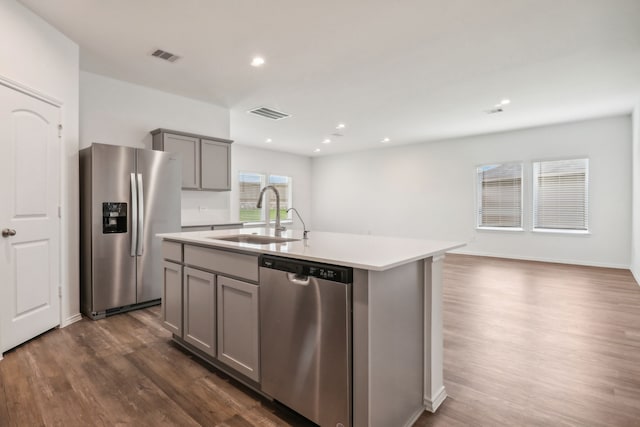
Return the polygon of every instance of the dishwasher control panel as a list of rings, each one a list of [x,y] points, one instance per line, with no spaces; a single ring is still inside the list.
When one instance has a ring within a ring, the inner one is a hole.
[[[313,277],[335,282],[344,283],[352,283],[353,279],[353,269],[349,267],[318,263],[295,259],[266,255],[260,256],[260,266],[263,267],[287,272],[303,276]]]

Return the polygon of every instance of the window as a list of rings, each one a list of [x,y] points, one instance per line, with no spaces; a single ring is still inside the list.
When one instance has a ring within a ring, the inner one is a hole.
[[[261,189],[265,186],[265,175],[253,173],[240,173],[239,178],[239,220],[245,222],[260,222],[265,220],[262,209],[258,209],[256,206]]]
[[[522,229],[522,163],[509,163],[505,164],[484,165],[477,168],[477,228]]]
[[[265,222],[267,217],[267,208],[270,221],[275,221],[276,215],[276,199],[275,194],[271,191],[267,191],[264,196],[263,204],[261,209],[256,207],[258,199],[261,189],[268,185],[273,185],[278,191],[280,196],[281,220],[288,219],[287,209],[292,207],[292,178],[287,176],[274,175],[270,175],[248,172],[241,172],[239,175],[239,220],[245,222]]]
[[[292,207],[291,200],[291,177],[275,175],[269,175],[268,183],[272,185],[278,190],[280,198],[280,211],[281,220],[290,218],[286,210]],[[275,221],[276,215],[276,198],[271,191],[270,193],[269,206],[269,216],[271,221]]]
[[[537,162],[533,163],[533,230],[563,230],[588,231],[588,159],[566,160]]]

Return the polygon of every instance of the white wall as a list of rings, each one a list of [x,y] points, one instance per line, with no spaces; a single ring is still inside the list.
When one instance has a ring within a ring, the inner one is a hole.
[[[293,205],[299,212],[308,228],[311,228],[312,222],[311,199],[311,158],[309,157],[274,151],[260,149],[239,145],[234,145],[232,155],[232,185],[231,206],[232,218],[237,221],[239,209],[239,201],[237,190],[239,188],[238,179],[239,172],[251,172],[289,176],[293,178],[292,189],[292,195]],[[292,228],[301,229],[303,228],[294,214],[294,223]]]
[[[640,100],[633,111],[633,148],[632,152],[633,172],[633,196],[632,219],[632,233],[631,256],[631,270],[637,282],[640,284]]]
[[[219,106],[94,74],[86,72],[80,72],[80,147],[85,147],[95,142],[144,148],[152,148],[150,131],[159,127],[222,138],[230,138],[229,110]],[[232,192],[182,191],[182,220],[184,224],[238,221],[238,171],[265,172],[292,176],[294,181],[293,188],[294,203],[302,215],[310,216],[310,158],[241,146],[241,141],[236,141],[232,146]]]
[[[61,320],[63,326],[79,318],[78,238],[78,95],[79,51],[77,44],[70,40],[27,9],[13,0],[1,0],[0,5],[0,76],[19,83],[35,91],[62,101],[63,149],[61,195],[61,201],[63,212],[61,242],[62,259],[61,274],[62,289]]]
[[[631,194],[631,121],[629,116],[616,117],[414,145],[383,148],[376,150],[314,159],[312,163],[312,199],[314,226],[322,230],[462,241],[469,243],[461,252],[483,255],[627,268],[630,264]],[[525,229],[530,230],[531,223],[530,202],[531,160],[584,157],[590,158],[590,235],[584,236],[523,232],[475,231],[475,169],[477,165],[511,161],[525,161]]]
[[[80,149],[88,146],[93,142],[128,146],[151,149],[151,136],[149,132],[157,128],[164,128],[229,139],[229,110],[216,105],[168,93],[91,73],[81,71],[80,76]]]
[[[164,128],[228,139],[230,126],[229,110],[219,106],[83,71],[80,75],[80,148],[86,147],[94,142],[151,149],[152,139],[150,131],[159,128]],[[187,222],[200,220],[217,222],[229,220],[229,210],[230,196],[229,192],[208,192],[182,191],[183,221]]]

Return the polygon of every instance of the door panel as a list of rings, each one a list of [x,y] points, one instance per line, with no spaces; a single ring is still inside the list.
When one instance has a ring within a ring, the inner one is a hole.
[[[216,331],[215,280],[213,274],[199,270],[186,267],[184,268],[183,289],[183,314],[184,318],[183,323],[183,334],[184,340],[199,349],[212,356],[216,357],[216,340],[215,335]]]
[[[49,141],[47,140],[48,124],[44,118],[32,111],[16,111],[13,116],[15,134],[15,160],[22,159],[28,159],[28,167],[17,167],[15,173],[15,208],[14,217],[29,216],[46,216],[47,200],[47,187],[46,183],[48,178],[47,151],[46,145]]]
[[[0,238],[0,353],[10,349],[60,324],[60,301],[58,293],[60,260],[60,221],[58,217],[60,179],[60,143],[57,130],[60,119],[59,108],[18,91],[0,85],[0,159],[4,159],[0,174],[0,228],[15,230],[15,235]]]
[[[135,283],[136,279],[136,260],[131,255],[131,244],[132,228],[135,222],[135,213],[132,208],[130,174],[135,172],[135,149],[128,147],[121,147],[99,144],[93,144],[92,148],[91,165],[93,171],[91,192],[92,228],[92,306],[94,312],[101,312],[111,308],[129,305],[136,303]],[[127,203],[127,233],[103,233],[103,206],[105,202]]]
[[[202,173],[201,186],[203,190],[231,190],[229,164],[230,166],[230,144],[221,142],[203,139],[201,143],[201,166]]]
[[[260,378],[259,373],[259,344],[258,295],[259,289],[257,285],[217,275],[217,356],[219,360],[258,383]]]
[[[183,331],[183,308],[182,273],[183,269],[182,265],[172,262],[164,261],[163,265],[164,277],[164,290],[162,298],[162,321],[165,328],[174,334],[182,337]]]
[[[159,233],[179,232],[181,228],[181,179],[180,157],[174,153],[146,150],[137,150],[137,171],[142,177],[144,212],[144,226],[142,232],[142,253],[137,260],[137,302],[140,303],[161,298],[163,278],[163,265],[161,251],[161,239],[155,235]]]
[[[199,139],[192,137],[180,135],[164,134],[163,146],[164,152],[178,153],[181,157],[181,187],[185,189],[198,189],[200,186],[200,158]]]
[[[50,305],[52,296],[50,291],[45,287],[39,285],[42,283],[46,283],[50,274],[48,265],[50,257],[49,250],[49,243],[46,239],[41,241],[31,242],[13,245],[16,276],[16,285],[15,314],[16,318],[21,317],[41,308],[45,308]],[[38,268],[33,268],[33,265],[38,265]]]

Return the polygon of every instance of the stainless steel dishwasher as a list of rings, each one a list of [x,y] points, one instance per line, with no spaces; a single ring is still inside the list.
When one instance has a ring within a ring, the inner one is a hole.
[[[321,426],[340,427],[351,427],[352,380],[351,355],[351,287],[353,272],[351,268],[267,255],[263,255],[260,260],[260,310],[262,390],[270,396]]]

